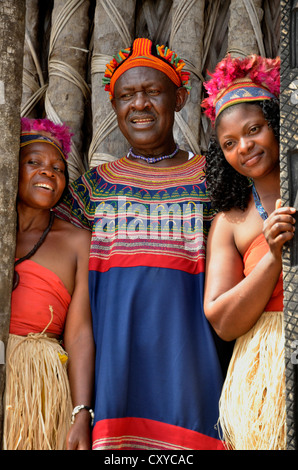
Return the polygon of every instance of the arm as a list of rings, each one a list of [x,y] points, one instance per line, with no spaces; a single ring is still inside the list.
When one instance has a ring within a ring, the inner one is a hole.
[[[72,397],[73,406],[84,405],[92,407],[94,371],[94,345],[88,286],[88,267],[90,240],[90,235],[88,231],[83,230],[79,240],[75,239],[78,252],[77,259],[77,266],[75,280],[75,287],[73,292],[72,299],[67,316],[64,336],[65,348],[69,355],[68,372]],[[86,410],[82,410],[76,415],[74,424],[72,424],[67,438],[67,449],[72,450],[88,450],[91,446],[91,430],[90,426],[91,420],[90,413]]]
[[[238,251],[234,241],[233,224],[229,223],[224,214],[220,214],[214,219],[208,239],[206,265],[206,275],[204,307],[206,316],[219,336],[226,341],[232,340],[246,333],[254,325],[261,315],[273,292],[282,268],[281,254],[284,243],[292,238],[294,220],[291,216],[292,210],[284,207],[273,212],[267,220],[264,226],[264,233],[270,248],[269,252],[264,256],[248,276],[244,278],[242,257]]]

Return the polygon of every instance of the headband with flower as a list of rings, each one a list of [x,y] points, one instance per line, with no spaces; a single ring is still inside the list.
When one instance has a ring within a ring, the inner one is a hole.
[[[190,73],[183,70],[185,63],[176,53],[167,47],[158,45],[154,46],[150,40],[145,38],[136,38],[131,48],[121,49],[106,66],[105,74],[102,81],[105,86],[105,90],[109,92],[111,100],[114,96],[114,86],[117,79],[126,71],[131,68],[140,66],[149,67],[159,70],[166,74],[178,87],[185,87],[188,92],[190,88],[188,84]]]
[[[269,99],[278,98],[280,91],[280,58],[267,58],[255,55],[251,55],[244,58],[232,58],[229,54],[221,61],[217,65],[213,74],[208,73],[212,78],[204,84],[208,97],[202,101],[202,106],[205,110],[205,113],[213,123],[221,112],[229,106],[242,102],[257,101]]]

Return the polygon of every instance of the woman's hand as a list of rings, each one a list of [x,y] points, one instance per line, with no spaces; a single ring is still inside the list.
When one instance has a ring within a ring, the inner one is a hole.
[[[250,273],[245,277],[243,271],[243,261],[235,243],[235,237],[236,217],[231,223],[224,213],[216,215],[208,235],[207,248],[204,308],[206,317],[220,337],[226,341],[230,341],[235,339],[249,331],[260,317],[271,297],[280,275],[282,267],[282,248],[285,242],[293,238],[295,221],[294,216],[296,209],[287,207],[282,208],[279,200],[274,211],[264,223],[263,232],[269,246],[269,251],[263,255]]]
[[[67,436],[67,450],[91,450],[91,429],[90,422],[91,418],[89,412],[86,410],[82,410],[76,415],[74,424],[72,424]]]
[[[296,213],[296,209],[292,207],[281,207],[281,201],[279,198],[276,202],[276,208],[265,221],[263,228],[263,233],[266,239],[272,254],[276,259],[281,260],[283,246],[285,243],[293,238],[295,229],[295,219],[292,215]]]

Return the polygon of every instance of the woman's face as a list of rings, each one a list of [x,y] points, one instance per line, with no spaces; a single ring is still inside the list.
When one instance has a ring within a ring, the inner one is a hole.
[[[52,144],[40,142],[36,142],[27,145],[21,149],[20,153],[19,174],[19,182],[18,201],[28,206],[43,209],[48,209],[54,207],[59,200],[65,188],[66,182],[65,173],[66,165],[58,150]]]
[[[229,107],[224,111],[219,121],[217,128],[217,136],[222,150],[227,161],[236,171],[245,176],[255,179],[265,176],[273,170],[279,167],[279,145],[272,129],[265,118],[260,106],[243,103]]]

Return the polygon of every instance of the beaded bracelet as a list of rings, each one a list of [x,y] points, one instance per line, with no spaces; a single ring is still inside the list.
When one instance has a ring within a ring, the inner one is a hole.
[[[73,410],[71,419],[71,423],[73,424],[75,420],[75,416],[83,409],[84,409],[88,410],[91,416],[91,426],[93,426],[94,420],[94,412],[90,407],[83,405],[77,405]]]

